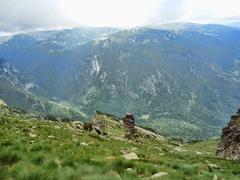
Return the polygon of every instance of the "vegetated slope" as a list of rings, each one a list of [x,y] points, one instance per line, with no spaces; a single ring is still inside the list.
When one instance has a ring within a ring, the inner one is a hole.
[[[0,118],[0,147],[0,179],[7,179],[11,178],[18,179],[51,179],[137,179],[150,177],[157,173],[162,176],[161,179],[210,179],[214,178],[235,179],[239,179],[239,162],[220,159],[215,157],[215,152],[218,141],[214,140],[194,143],[184,144],[168,139],[141,138],[141,144],[137,144],[132,141],[124,139],[124,130],[117,124],[116,117],[103,114],[96,114],[95,117],[104,121],[110,122],[112,126],[107,129],[108,137],[101,136],[79,129],[75,129],[72,123],[66,122],[55,122],[47,120],[40,120],[28,113],[25,114],[17,112],[1,103]],[[134,154],[135,160],[126,160],[123,155]]]
[[[68,35],[71,31],[67,32],[66,37],[64,30],[60,36],[44,36],[44,40],[30,34],[16,36],[0,46],[0,56],[5,58],[16,67],[29,76],[44,90],[48,99],[59,99],[69,102],[91,116],[95,109],[120,115],[127,111],[131,111],[136,114],[142,125],[148,125],[162,134],[176,137],[200,139],[219,135],[221,127],[225,124],[228,116],[237,108],[240,99],[238,94],[240,86],[239,84],[240,32],[233,28],[217,25],[190,25],[184,25],[176,31],[156,28],[137,28],[123,31],[77,45],[72,46],[68,45],[63,46],[64,42],[68,43],[73,36]]]
[[[11,106],[19,107],[26,110],[37,113],[48,115],[57,115],[63,117],[69,117],[75,119],[83,116],[80,111],[76,110],[66,103],[62,103],[55,101],[50,101],[42,96],[44,91],[36,84],[29,79],[23,76],[21,72],[17,69],[10,65],[6,60],[0,59],[0,97],[5,101]],[[42,95],[37,97],[36,94]]]
[[[238,73],[239,44],[235,41],[231,45],[226,45],[225,38],[221,40],[217,37],[198,32],[190,31],[175,33],[166,31],[151,29],[138,29],[136,30],[123,31],[113,35],[107,39],[87,45],[83,48],[85,53],[90,49],[89,53],[92,58],[86,60],[85,64],[91,67],[83,73],[89,73],[87,88],[79,86],[79,90],[75,96],[76,104],[80,103],[85,111],[97,109],[122,114],[127,111],[132,111],[142,119],[141,123],[150,126],[158,131],[167,135],[174,136],[201,138],[214,136],[219,132],[226,120],[226,116],[238,105],[239,101],[238,91],[240,86],[239,82]],[[81,55],[80,47],[77,51],[79,59],[84,59]],[[240,32],[233,30],[234,34]]]
[[[72,80],[75,76],[75,72],[79,70],[78,65],[74,60],[76,59],[68,54],[67,56],[65,55],[67,50],[75,48],[85,44],[95,39],[96,38],[103,37],[118,30],[114,28],[75,28],[71,29],[62,30],[54,31],[43,31],[24,34],[19,34],[14,36],[6,42],[1,45],[0,52],[0,57],[7,60],[11,64],[21,71],[25,75],[29,76],[41,87],[46,90],[48,94],[48,98],[56,97],[60,97],[63,99],[67,99],[70,95],[72,91],[68,84],[72,82]]]

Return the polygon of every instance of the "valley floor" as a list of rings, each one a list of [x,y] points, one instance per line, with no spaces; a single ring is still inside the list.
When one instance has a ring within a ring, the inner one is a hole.
[[[88,132],[74,129],[69,122],[55,122],[44,120],[40,120],[33,117],[16,113],[0,113],[0,179],[35,180],[41,179],[45,180],[50,179],[54,180],[63,179],[107,179],[111,180],[116,179],[148,179],[157,173],[163,176],[159,179],[232,179],[240,179],[240,162],[220,159],[215,156],[215,151],[219,140],[213,140],[184,144],[165,139],[161,140],[147,139],[143,139],[141,144],[137,144],[131,141],[126,141],[123,137],[123,130],[110,130],[108,138],[99,136]],[[124,153],[137,154],[136,160],[126,160],[123,156]]]

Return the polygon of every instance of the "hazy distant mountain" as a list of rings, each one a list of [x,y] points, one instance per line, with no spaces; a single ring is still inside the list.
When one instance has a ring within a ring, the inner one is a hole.
[[[240,21],[235,22],[229,23],[226,25],[230,26],[235,27],[239,29],[240,27]]]
[[[0,34],[0,44],[4,43],[5,42],[12,37],[10,36],[4,36]]]
[[[240,102],[239,92],[240,88],[240,31],[234,28],[218,25],[177,24],[173,24],[166,27],[134,28],[129,30],[103,29],[83,29],[79,28],[70,30],[52,31],[16,35],[0,46],[0,57],[6,59],[14,66],[41,88],[45,98],[52,100],[56,99],[66,101],[90,115],[95,109],[120,115],[127,111],[131,111],[136,114],[138,123],[150,126],[161,133],[177,137],[198,138],[203,138],[217,135],[222,127],[228,119],[227,117],[237,108]]]

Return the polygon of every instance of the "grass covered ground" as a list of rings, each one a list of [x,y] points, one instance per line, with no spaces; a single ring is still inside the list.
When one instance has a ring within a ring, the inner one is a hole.
[[[220,159],[215,156],[215,152],[218,141],[214,140],[205,141],[194,143],[182,144],[168,140],[142,139],[142,144],[137,144],[131,141],[127,141],[122,138],[123,132],[122,128],[109,129],[109,138],[103,138],[85,131],[78,131],[71,126],[71,123],[63,122],[53,122],[44,120],[40,120],[32,117],[16,113],[0,113],[0,179],[35,180],[41,179],[46,180],[71,179],[112,179],[132,179],[147,178],[158,172],[165,172],[169,174],[160,178],[163,179],[212,179],[215,177],[234,180],[240,179],[240,163],[237,161],[232,161]],[[140,160],[125,160],[122,156],[122,151],[135,152]]]

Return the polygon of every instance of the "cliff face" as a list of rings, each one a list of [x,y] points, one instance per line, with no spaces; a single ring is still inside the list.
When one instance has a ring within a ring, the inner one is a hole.
[[[230,122],[228,123],[227,127],[223,128],[222,132],[221,141],[218,146],[217,151],[217,155],[223,158],[235,160],[239,160],[240,158],[240,110],[239,108],[235,115],[232,115],[231,118]]]

